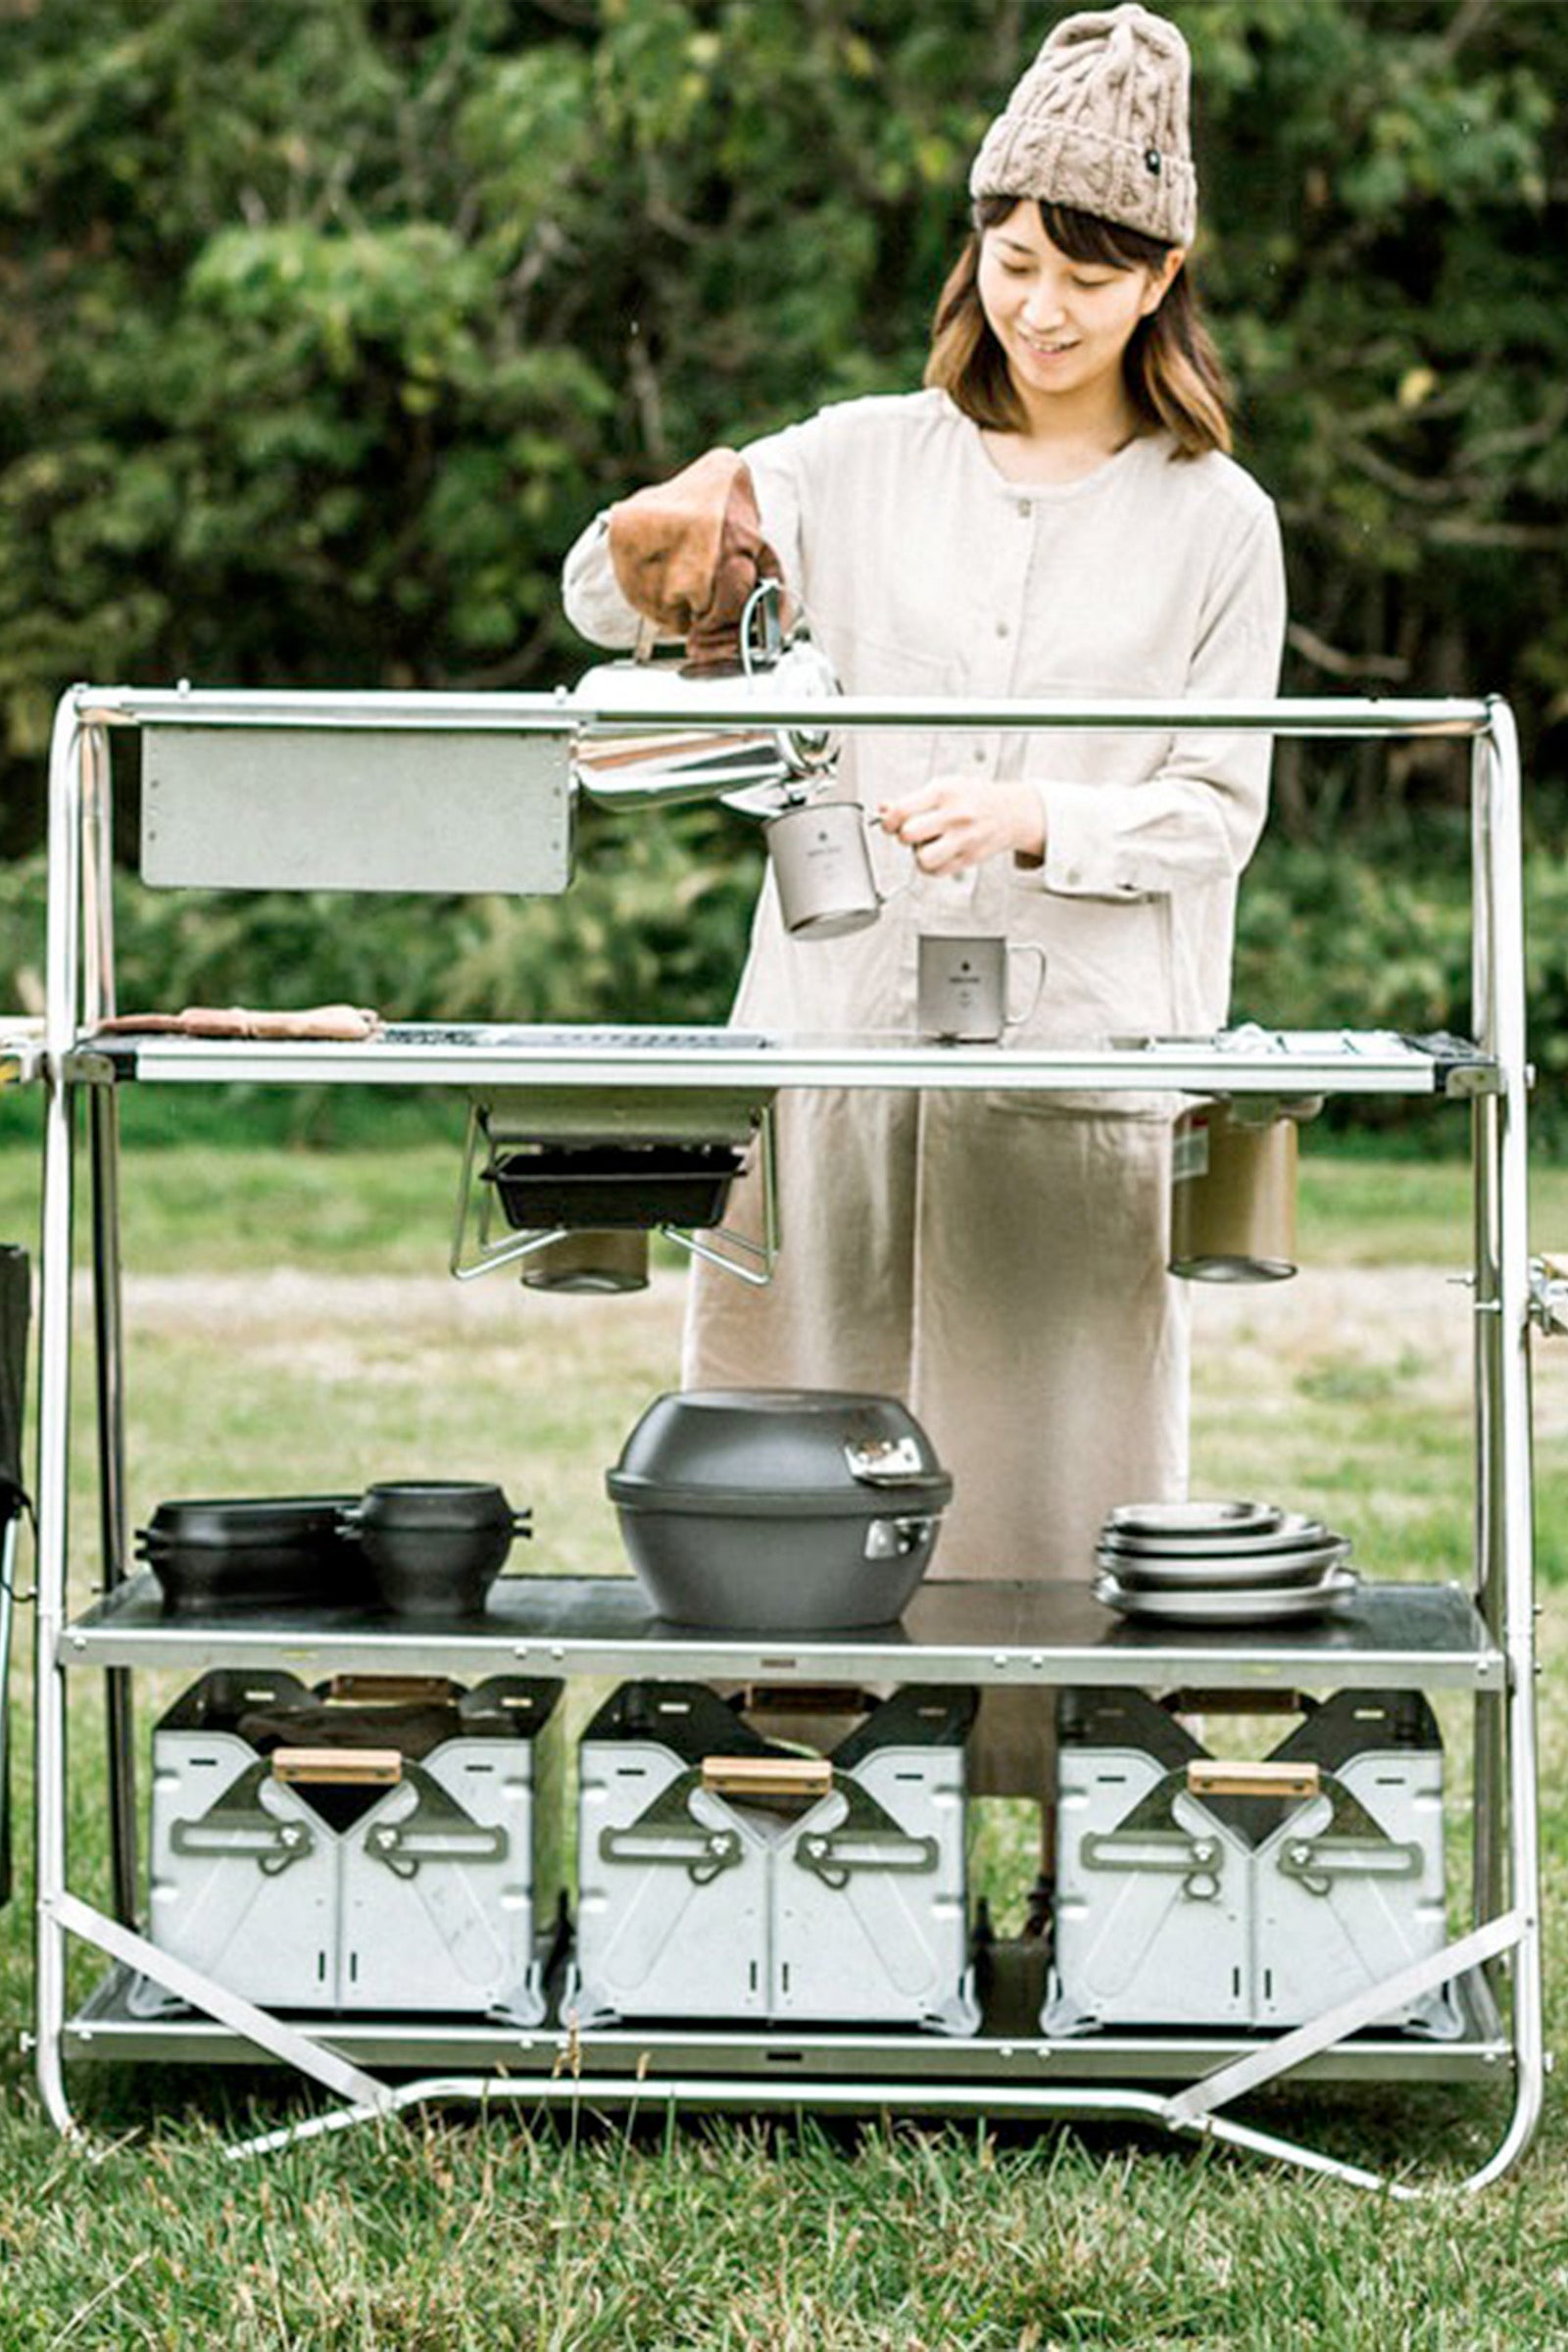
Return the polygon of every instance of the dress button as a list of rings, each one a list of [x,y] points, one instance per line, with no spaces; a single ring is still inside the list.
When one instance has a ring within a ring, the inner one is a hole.
[[[1016,502],[1015,511],[1020,517],[1026,519],[1030,518],[1032,512],[1032,504],[1029,500],[1020,498]]]
[[[996,633],[999,638],[1005,638],[1009,633],[1009,624],[1005,619],[996,621]]]

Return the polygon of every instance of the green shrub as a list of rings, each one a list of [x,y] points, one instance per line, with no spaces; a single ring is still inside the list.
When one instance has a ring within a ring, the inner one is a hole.
[[[147,891],[121,874],[116,887],[117,966],[122,1009],[171,1009],[189,1004],[297,1005],[343,1001],[374,1005],[392,1019],[718,1021],[724,1017],[739,970],[761,858],[755,828],[719,810],[696,809],[642,822],[606,817],[589,808],[581,818],[577,871],[568,894],[560,899]],[[0,869],[0,1004],[36,1004],[43,961],[44,863],[41,855]]]
[[[1456,818],[1448,841],[1430,833],[1425,858],[1414,865],[1408,844],[1348,850],[1266,838],[1246,877],[1241,896],[1233,998],[1234,1016],[1278,1026],[1384,1028],[1420,1035],[1448,1030],[1467,1037],[1473,1033],[1469,858]],[[1527,1028],[1537,1075],[1533,1124],[1539,1141],[1568,1140],[1568,852],[1537,846],[1525,858]],[[1393,1101],[1342,1099],[1330,1107],[1332,1125],[1393,1135],[1420,1115]]]

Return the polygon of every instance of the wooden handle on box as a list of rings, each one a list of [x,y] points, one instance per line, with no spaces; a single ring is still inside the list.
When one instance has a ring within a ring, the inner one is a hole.
[[[1315,1763],[1205,1760],[1189,1762],[1187,1783],[1189,1793],[1201,1796],[1233,1796],[1312,1797],[1320,1792],[1320,1770]]]
[[[326,1694],[329,1703],[350,1703],[361,1702],[394,1704],[442,1701],[459,1694],[459,1686],[443,1675],[372,1674],[346,1672],[334,1675],[330,1680]]]
[[[817,1757],[732,1756],[712,1755],[702,1760],[702,1788],[717,1794],[747,1798],[820,1796],[830,1792],[833,1786],[833,1768],[829,1759]]]
[[[395,1786],[402,1780],[403,1758],[397,1749],[365,1748],[279,1747],[271,1757],[273,1778],[288,1785]]]
[[[874,1694],[858,1687],[839,1684],[753,1683],[744,1687],[740,1701],[744,1712],[852,1715],[869,1713],[878,1702]]]

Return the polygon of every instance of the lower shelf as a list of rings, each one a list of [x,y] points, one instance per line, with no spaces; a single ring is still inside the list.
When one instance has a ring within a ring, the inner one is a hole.
[[[572,2038],[558,2025],[525,2032],[481,2021],[433,2018],[293,2015],[288,2022],[362,2067],[399,2074],[504,2070],[508,2076],[557,2076],[566,2056],[589,2091],[596,2076],[638,2079],[652,2102],[663,2077],[721,2077],[826,2083],[867,2082],[916,2096],[919,2084],[973,2085],[980,2110],[985,2088],[1096,2082],[1183,2083],[1267,2043],[1269,2037],[1230,2033],[1118,2032],[1047,2042],[1038,2034],[1045,1958],[1039,1947],[1004,1944],[993,1951],[982,2033],[968,2039],[843,2028],[801,2033],[659,2025],[593,2031]],[[1487,1982],[1475,1973],[1455,1984],[1466,2023],[1462,2037],[1440,2043],[1401,2034],[1358,2035],[1295,2069],[1292,2082],[1392,2082],[1442,2083],[1495,2081],[1512,2063],[1512,2051]],[[246,2040],[196,2012],[150,2022],[133,2016],[125,2003],[129,1973],[116,1966],[67,2025],[62,2041],[67,2057],[116,2062],[255,2065],[269,2062]]]
[[[469,1618],[398,1620],[340,1609],[170,1613],[151,1575],[143,1570],[71,1623],[60,1638],[63,1666],[168,1667],[198,1673],[215,1666],[281,1667],[306,1679],[333,1672],[444,1674],[457,1677],[509,1672],[778,1682],[946,1681],[1029,1687],[1397,1689],[1503,1690],[1507,1660],[1468,1595],[1454,1585],[1367,1584],[1340,1619],[1271,1628],[1151,1627],[1124,1623],[1096,1601],[1087,1577],[1041,1583],[926,1580],[897,1625],[836,1634],[764,1635],[681,1629],[654,1617],[639,1586],[628,1575],[566,1579],[531,1574],[501,1578],[483,1613]]]

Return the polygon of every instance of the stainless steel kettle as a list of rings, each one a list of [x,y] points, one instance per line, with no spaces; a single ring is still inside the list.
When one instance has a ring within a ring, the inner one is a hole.
[[[755,701],[763,711],[769,704],[835,697],[840,689],[831,665],[801,624],[785,631],[781,583],[766,579],[749,598],[739,626],[740,670],[692,669],[679,651],[641,643],[636,657],[596,665],[579,680],[572,699],[587,712],[573,744],[574,780],[594,801],[612,806],[655,801],[666,805],[778,791],[777,807],[804,797],[832,772],[838,754],[838,736],[830,727],[774,726],[761,716],[754,728],[710,719],[710,706]]]

